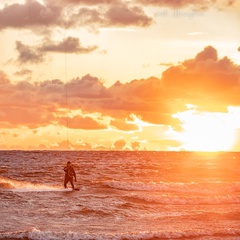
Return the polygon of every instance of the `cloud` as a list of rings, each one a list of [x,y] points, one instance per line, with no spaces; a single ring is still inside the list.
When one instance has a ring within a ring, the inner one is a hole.
[[[62,41],[58,43],[45,42],[39,49],[44,52],[54,52],[65,53],[69,53],[84,54],[89,53],[97,49],[97,46],[82,47],[78,38],[70,37],[68,37]]]
[[[1,104],[0,109],[1,114],[0,125],[4,127],[9,128],[24,126],[31,128],[36,128],[42,126],[46,126],[51,124],[53,117],[53,113],[47,109],[51,107],[49,104],[47,108],[44,107],[43,98],[39,92],[38,87],[32,84],[25,81],[19,82],[17,84],[13,84],[5,81],[5,84],[1,84],[0,95],[0,100]]]
[[[78,54],[88,54],[96,50],[98,46],[91,46],[85,47],[81,46],[80,41],[78,38],[70,37],[70,36],[60,42],[54,43],[50,40],[46,40],[39,46],[31,46],[23,44],[21,41],[16,41],[16,49],[18,53],[18,55],[17,62],[22,65],[25,64],[37,64],[45,61],[47,53],[49,52],[53,52],[71,54],[73,53]],[[31,73],[25,71],[24,74],[29,74]],[[18,72],[18,75],[23,73],[24,72]]]
[[[61,6],[51,5],[44,6],[37,1],[27,1],[23,4],[14,3],[14,4],[7,5],[6,4],[4,8],[0,10],[0,29],[9,28],[28,28],[32,26],[35,27],[42,26],[59,25],[63,25],[62,18],[62,10]]]
[[[139,150],[140,148],[140,142],[135,142],[137,141],[131,143],[132,150]]]
[[[6,84],[10,83],[10,80],[9,80],[7,75],[2,71],[0,71],[0,85]]]
[[[125,148],[126,142],[126,141],[122,139],[120,140],[116,140],[118,141],[114,142],[114,149],[119,150],[123,150],[124,146]]]
[[[76,116],[69,118],[60,118],[59,124],[63,125],[69,128],[76,129],[93,130],[107,129],[105,128],[107,127],[98,122],[90,117],[84,117],[77,115]]]
[[[16,41],[16,49],[18,52],[18,60],[17,58],[18,63],[23,64],[29,63],[32,64],[32,63],[36,64],[44,61],[45,58],[44,53],[35,48],[33,48],[27,45],[25,45],[20,41]]]
[[[163,6],[168,7],[179,8],[191,5],[199,5],[199,1],[197,0],[182,0],[178,1],[160,0],[136,0],[137,3],[142,3],[140,4],[148,5],[159,6],[159,7]],[[210,3],[209,2],[208,0],[203,0],[205,1],[201,1],[201,5],[205,5]]]
[[[161,66],[168,67],[169,67],[173,65],[173,63],[169,62],[164,63],[164,62],[158,64]]]
[[[111,120],[110,125],[118,129],[118,130],[127,131],[139,131],[139,127],[137,125],[130,123],[128,123],[127,119],[113,119],[115,120]]]
[[[75,97],[81,99],[89,99],[93,102],[96,100],[103,99],[107,99],[111,98],[111,94],[108,90],[99,79],[90,75],[86,75],[85,77],[79,78],[74,79],[68,83],[66,85],[67,88],[72,97]]]
[[[228,106],[240,106],[239,96],[240,88],[240,66],[235,64],[227,57],[219,58],[216,49],[211,46],[207,46],[193,58],[182,61],[164,71],[161,79],[154,77],[146,79],[135,80],[125,83],[117,82],[110,87],[104,86],[101,80],[88,74],[81,78],[76,78],[66,83],[58,79],[35,83],[31,83],[24,81],[14,84],[9,80],[5,73],[0,72],[0,100],[1,104],[0,109],[1,116],[0,121],[1,126],[9,127],[24,126],[31,128],[35,128],[52,124],[59,124],[63,126],[67,126],[66,119],[68,113],[75,110],[82,110],[83,116],[75,115],[68,118],[69,123],[68,127],[75,129],[102,129],[106,128],[101,119],[90,117],[85,117],[89,114],[98,113],[102,117],[106,116],[111,118],[110,126],[122,131],[137,131],[139,127],[135,124],[131,124],[131,114],[133,114],[143,121],[151,123],[171,126],[176,129],[179,127],[179,120],[171,116],[177,112],[187,110],[187,104],[191,104],[197,106],[199,110],[210,111],[219,111],[226,112]],[[66,109],[64,113],[60,116],[60,109]]]
[[[226,109],[226,106],[233,104],[239,104],[237,93],[240,89],[239,88],[240,66],[233,63],[229,58],[225,57],[218,59],[217,53],[216,49],[211,46],[207,46],[202,52],[198,53],[194,59],[186,60],[176,66],[171,67],[164,72],[162,78],[165,87],[170,89],[174,92],[181,91],[181,98],[185,101],[192,101],[191,103],[202,107],[206,109],[208,108],[212,110],[215,108],[221,110]]]
[[[23,69],[14,73],[16,74],[14,75],[19,76],[26,76],[27,75],[28,76],[32,74],[32,71],[28,69]]]
[[[146,27],[151,25],[152,23],[152,19],[146,16],[143,10],[138,6],[128,6],[124,4],[116,4],[111,6],[110,7],[108,11],[107,10],[106,16],[108,20],[110,26],[135,26]]]
[[[149,26],[153,23],[152,19],[148,17],[140,6],[133,6],[129,3],[126,2],[101,0],[97,1],[88,1],[84,0],[72,1],[67,3],[64,1],[58,1],[46,0],[44,5],[35,0],[29,1],[23,4],[16,3],[7,5],[4,8],[0,9],[0,30],[9,28],[16,29],[34,29],[35,34],[37,28],[41,33],[51,31],[55,28],[59,27],[63,29],[84,27],[84,28],[92,30],[98,30],[99,27],[126,26],[134,26],[145,27]],[[83,4],[87,6],[82,6]]]
[[[99,28],[116,27],[127,27],[131,26],[142,27],[146,27],[150,26],[153,22],[152,18],[148,17],[140,6],[132,6],[126,3],[120,3],[118,4],[113,4],[106,7],[101,6],[96,8],[82,7],[78,9],[77,13],[73,13],[70,18],[71,20],[71,25],[79,26],[80,27],[84,27],[92,31],[98,31]]]
[[[60,107],[61,108],[77,109],[81,109],[88,112],[101,111],[103,103],[109,98],[109,94],[107,90],[98,79],[88,75],[80,79],[74,79],[66,84],[59,80],[45,81],[41,83],[30,83],[26,81],[22,81],[15,84],[11,83],[2,71],[0,74],[0,82],[1,86],[0,91],[0,100],[1,104],[0,109],[1,117],[0,122],[0,126],[10,128],[21,126],[25,126],[29,128],[36,128],[41,126],[45,126],[58,123],[61,125],[67,126],[67,119],[69,128],[90,129],[105,129],[106,126],[89,117],[84,117],[76,116],[67,118],[65,117],[60,118],[58,115]],[[66,99],[66,90],[69,92],[68,99]]]
[[[91,5],[99,5],[106,4],[106,5],[119,3],[121,1],[117,0],[70,0],[67,2],[70,2],[74,4],[78,4]]]
[[[134,80],[128,83],[123,84],[117,81],[109,90],[116,98],[115,100],[111,102],[118,110],[117,114],[129,113],[133,113],[137,115],[141,116],[142,120],[147,121],[153,123],[165,123],[169,122],[169,111],[167,105],[168,99],[166,99],[167,93],[168,92],[164,91],[162,83],[160,79],[153,77],[148,79]]]
[[[206,46],[208,47],[205,47],[203,51],[197,54],[195,58],[195,62],[196,60],[197,62],[210,60],[217,61],[218,59],[217,50],[211,46]]]
[[[0,126],[2,126],[8,128],[26,126],[29,128],[36,128],[42,126],[47,126],[50,122],[51,124],[51,113],[43,110],[38,107],[36,108],[32,107],[22,106],[16,106],[12,107],[6,106],[8,107],[1,107],[1,111],[3,112],[3,116],[1,116]]]
[[[145,5],[149,5],[161,7],[167,7],[176,8],[174,9],[188,7],[190,6],[195,8],[193,9],[198,9],[200,10],[209,8],[213,6],[222,7],[232,6],[237,1],[233,0],[209,0],[205,0],[201,1],[197,0],[169,0],[135,0],[136,3],[139,3]]]

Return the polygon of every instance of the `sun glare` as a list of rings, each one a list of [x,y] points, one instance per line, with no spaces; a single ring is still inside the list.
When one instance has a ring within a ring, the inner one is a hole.
[[[236,125],[236,112],[221,113],[199,112],[195,110],[187,110],[187,111],[175,114],[173,117],[179,119],[182,123],[182,127],[183,131],[179,133],[179,139],[183,144],[181,148],[188,151],[211,151],[209,152],[218,151],[231,151],[236,140],[236,130],[239,126]]]

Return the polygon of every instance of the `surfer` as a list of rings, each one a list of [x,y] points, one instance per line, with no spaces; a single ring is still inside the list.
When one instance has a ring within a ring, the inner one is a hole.
[[[67,188],[67,184],[69,181],[71,185],[73,190],[75,190],[74,184],[73,182],[73,178],[75,178],[75,183],[76,181],[76,174],[71,162],[69,160],[67,163],[67,166],[64,167],[65,176],[64,183],[64,188]]]

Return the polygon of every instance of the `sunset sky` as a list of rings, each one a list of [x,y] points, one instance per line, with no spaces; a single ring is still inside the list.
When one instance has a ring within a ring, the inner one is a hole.
[[[129,1],[119,0],[1,0],[0,9],[0,149],[55,149],[142,150],[177,151],[181,150],[194,151],[240,151],[240,0],[133,0]]]

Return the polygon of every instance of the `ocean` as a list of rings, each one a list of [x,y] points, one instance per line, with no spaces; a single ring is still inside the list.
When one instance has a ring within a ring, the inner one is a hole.
[[[0,151],[0,239],[50,240],[115,239],[119,240],[146,239],[231,239],[240,239],[240,153],[234,152],[205,153],[187,152],[102,151]],[[69,159],[73,163],[77,176],[77,181],[75,185],[80,191],[72,191],[69,184],[67,189],[63,188],[64,173],[63,169]]]

